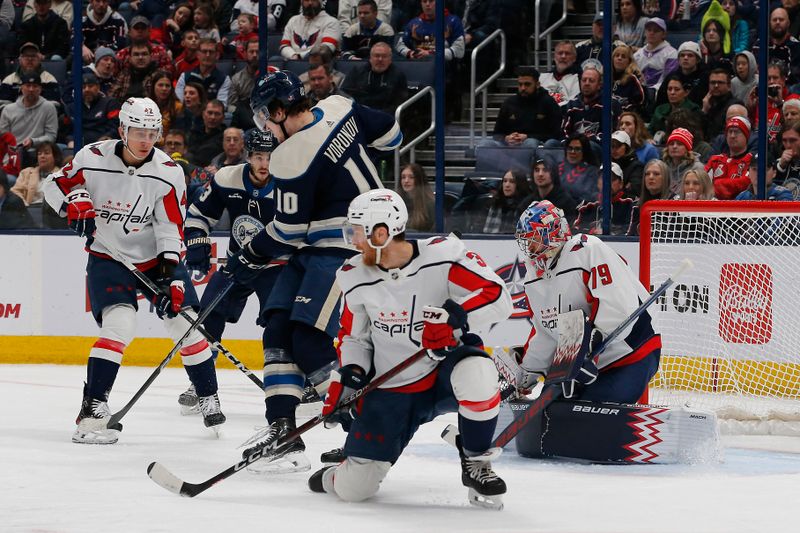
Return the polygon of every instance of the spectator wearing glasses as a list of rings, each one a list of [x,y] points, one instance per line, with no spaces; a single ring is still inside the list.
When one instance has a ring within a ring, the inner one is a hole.
[[[391,47],[388,43],[378,42],[372,46],[368,63],[356,67],[347,77],[342,87],[343,91],[352,96],[354,100],[361,104],[393,114],[398,106],[407,98],[408,92],[406,76],[397,66],[393,64]]]
[[[733,117],[726,123],[726,136],[730,153],[713,155],[709,160],[705,168],[714,183],[715,197],[721,200],[733,199],[750,185],[749,168],[753,154],[748,151],[747,143],[750,133],[750,121],[744,117]]]
[[[709,76],[709,91],[703,100],[703,104],[702,108],[704,124],[704,137],[711,140],[724,131],[725,124],[725,119],[728,108],[732,105],[737,104],[742,104],[741,100],[736,99],[731,90],[731,75],[725,68],[717,68],[712,70]]]
[[[574,134],[568,138],[565,148],[565,160],[559,164],[559,178],[562,186],[565,190],[576,202],[589,201],[595,200],[598,193],[597,184],[597,174],[598,168],[593,150],[587,137],[582,134]]]
[[[19,58],[19,64],[16,70],[5,77],[0,85],[0,106],[14,101],[19,98],[23,74],[35,72],[39,74],[42,88],[42,97],[51,102],[59,109],[61,105],[61,92],[58,80],[49,72],[43,69],[42,58],[38,45],[28,42],[20,45]]]
[[[211,38],[201,38],[199,42],[199,63],[198,67],[188,72],[183,73],[178,79],[175,89],[175,93],[179,100],[184,101],[184,87],[188,81],[199,81],[204,86],[209,99],[217,99],[227,106],[231,82],[230,77],[222,72],[217,68],[218,52],[217,43]]]

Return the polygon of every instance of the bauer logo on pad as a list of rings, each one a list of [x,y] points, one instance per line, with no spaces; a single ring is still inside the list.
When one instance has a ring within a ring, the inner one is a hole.
[[[720,314],[719,325],[719,334],[723,341],[738,344],[765,344],[771,340],[773,321],[772,310],[773,288],[773,273],[769,265],[759,264],[726,263],[722,265],[720,276],[719,305]]]

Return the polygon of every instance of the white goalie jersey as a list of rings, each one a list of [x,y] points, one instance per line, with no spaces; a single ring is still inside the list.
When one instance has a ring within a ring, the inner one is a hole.
[[[532,271],[530,265],[525,280],[525,291],[532,314],[532,329],[524,350],[524,356],[521,366],[526,370],[546,374],[551,365],[558,340],[558,314],[574,310],[582,310],[604,337],[630,316],[649,295],[621,257],[596,237],[579,234],[570,238],[550,261],[543,272]],[[600,356],[596,366],[601,369],[632,364],[660,347],[660,336],[654,332],[649,314],[646,310],[614,340],[610,344]]]
[[[64,201],[66,194],[75,189],[87,189],[93,201],[98,234],[122,255],[141,268],[146,268],[161,253],[170,254],[177,262],[183,243],[183,228],[186,205],[186,187],[183,171],[172,159],[155,147],[149,157],[137,167],[127,165],[122,158],[123,143],[117,139],[87,145],[78,152],[70,163],[47,177],[43,185],[46,202],[61,216],[65,216]],[[90,253],[106,256],[109,251],[95,239],[89,248]]]
[[[338,352],[341,365],[356,364],[367,371],[374,370],[375,375],[380,375],[420,350],[423,326],[422,309],[425,305],[440,306],[449,298],[462,306],[468,314],[468,324],[472,330],[479,330],[506,319],[512,311],[511,298],[502,280],[478,255],[465,249],[463,243],[455,237],[435,237],[426,240],[410,241],[415,248],[414,255],[405,267],[388,270],[363,265],[360,254],[343,265],[337,273],[337,281],[342,291],[341,313]],[[384,388],[406,387],[405,391],[424,390],[429,381],[435,377],[434,371],[438,363],[429,358],[424,358],[387,382]]]

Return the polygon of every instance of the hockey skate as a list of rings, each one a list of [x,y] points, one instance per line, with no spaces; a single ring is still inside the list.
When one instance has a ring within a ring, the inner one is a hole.
[[[221,434],[220,430],[222,424],[226,421],[226,417],[221,411],[219,398],[217,392],[212,395],[198,398],[199,410],[203,417],[204,425],[213,431],[218,438]]]
[[[325,463],[339,463],[343,462],[346,458],[343,453],[343,448],[335,448],[326,452],[323,452],[320,456],[320,462]]]
[[[187,390],[180,394],[178,400],[181,410],[181,415],[192,415],[200,413],[200,407],[198,398],[195,387],[192,383]]]
[[[84,397],[79,414],[76,420],[77,427],[72,437],[72,442],[84,444],[115,444],[118,440],[119,434],[122,429],[122,424],[116,423],[111,427],[107,427],[107,423],[111,416],[110,410],[105,400]]]
[[[461,460],[462,474],[462,484],[469,489],[468,496],[470,504],[481,507],[498,510],[503,510],[502,496],[506,491],[506,483],[493,472],[490,461],[500,456],[503,448],[490,448],[481,455],[473,456],[466,456],[461,445],[459,436],[457,443]]]
[[[308,471],[312,467],[305,453],[305,443],[298,437],[292,441],[277,455],[267,451],[263,458],[249,465],[246,470],[258,474],[279,474]],[[296,429],[295,422],[287,418],[278,418],[270,425],[260,429],[257,433],[241,446],[247,446],[242,455],[245,460],[254,453],[266,448],[277,449],[287,435]]]
[[[336,465],[328,465],[320,469],[310,476],[308,483],[310,490],[317,493],[323,493],[330,492],[326,488],[326,483],[331,489],[332,482],[331,484],[333,474],[332,470]],[[332,472],[328,474],[329,470]]]
[[[296,407],[296,416],[300,418],[311,418],[318,415],[321,411],[322,407],[322,400],[314,387],[308,382],[304,388],[300,404]]]

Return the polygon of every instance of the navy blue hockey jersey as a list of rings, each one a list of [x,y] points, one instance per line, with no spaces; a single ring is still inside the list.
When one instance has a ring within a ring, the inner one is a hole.
[[[401,143],[402,137],[399,126],[391,115],[362,106],[344,97],[330,96],[311,109],[314,116],[313,122],[280,144],[271,156],[270,171],[275,181],[275,219],[253,239],[251,246],[257,254],[267,257],[276,257],[302,247],[350,249],[342,239],[342,227],[350,202],[358,195],[369,190],[382,187],[376,168],[368,156],[367,148],[385,151],[391,151]]]
[[[209,234],[227,208],[231,221],[231,232],[228,253],[236,252],[262,230],[274,217],[274,182],[272,178],[263,188],[256,188],[249,178],[250,170],[249,163],[221,168],[205,187],[200,197],[190,205],[185,226],[188,233],[193,227]]]

